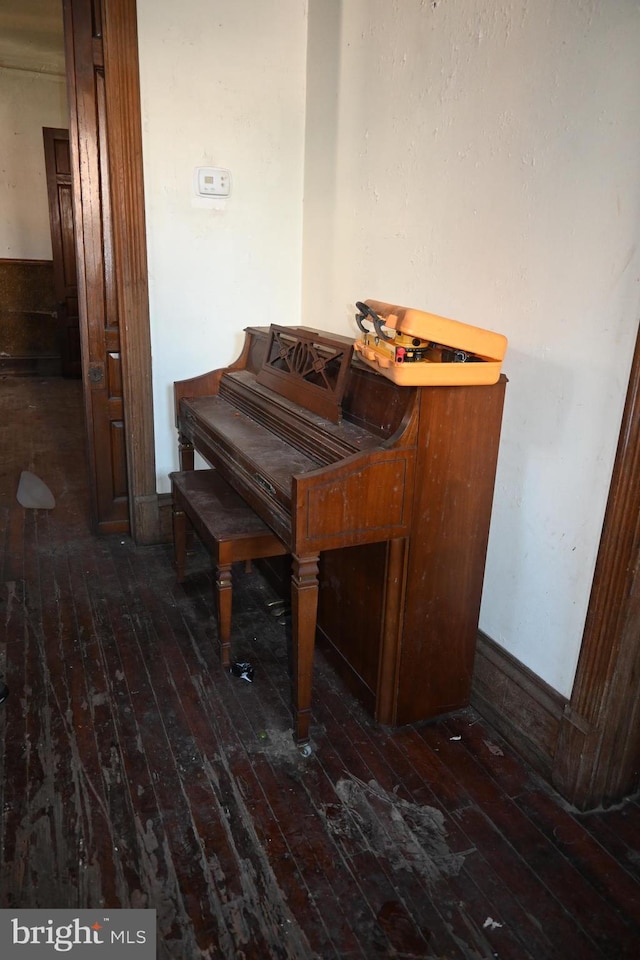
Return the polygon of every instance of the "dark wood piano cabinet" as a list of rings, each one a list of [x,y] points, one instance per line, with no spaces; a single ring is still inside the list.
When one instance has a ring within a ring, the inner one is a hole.
[[[398,386],[353,358],[348,368],[342,402],[342,419],[336,423],[271,390],[259,377],[269,344],[269,329],[248,327],[242,354],[232,366],[174,384],[181,469],[193,469],[195,449],[228,480],[291,549],[294,628],[294,734],[300,745],[308,741],[313,647],[316,630],[325,650],[355,694],[381,723],[396,725],[432,718],[466,705],[469,700],[506,381],[503,374],[495,385],[414,387]],[[303,328],[290,328],[292,335],[328,337],[347,346],[350,340]]]

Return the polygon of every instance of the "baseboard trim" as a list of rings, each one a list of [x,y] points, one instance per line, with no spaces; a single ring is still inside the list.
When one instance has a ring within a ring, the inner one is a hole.
[[[478,637],[471,700],[474,707],[534,769],[550,781],[563,715],[568,701],[480,630]]]
[[[135,515],[133,519],[133,527],[135,542],[141,545],[149,545],[169,542],[173,539],[172,522],[172,501],[170,493],[155,493],[149,496],[138,496],[133,503]]]

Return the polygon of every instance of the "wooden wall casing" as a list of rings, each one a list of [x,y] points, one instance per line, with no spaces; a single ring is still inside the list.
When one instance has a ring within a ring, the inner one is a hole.
[[[135,0],[64,0],[66,56],[70,114],[70,131],[78,271],[78,287],[86,422],[93,523],[97,532],[130,532],[138,542],[154,542],[160,535],[156,487],[145,232],[136,11]]]
[[[3,374],[22,375],[40,374],[45,376],[60,375],[60,347],[58,339],[53,263],[49,260],[0,259],[0,370]]]

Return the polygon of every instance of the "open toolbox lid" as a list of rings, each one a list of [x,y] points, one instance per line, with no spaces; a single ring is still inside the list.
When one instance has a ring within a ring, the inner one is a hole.
[[[395,382],[406,385],[493,384],[499,379],[502,363],[507,347],[507,338],[501,334],[416,309],[404,307],[373,300],[356,303],[359,313],[356,319],[364,336],[355,342],[355,349],[364,361]],[[366,330],[365,321],[373,325],[373,330]]]

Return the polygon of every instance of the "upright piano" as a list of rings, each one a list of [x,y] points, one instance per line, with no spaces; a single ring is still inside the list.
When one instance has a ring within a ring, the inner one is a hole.
[[[230,483],[288,547],[292,620],[292,695],[294,738],[302,749],[309,742],[315,638],[350,688],[380,724],[401,725],[435,717],[467,705],[469,700],[506,382],[504,374],[492,385],[400,386],[371,369],[353,352],[351,339],[303,327],[247,327],[241,355],[230,366],[173,384],[181,470],[193,469],[195,450]]]

